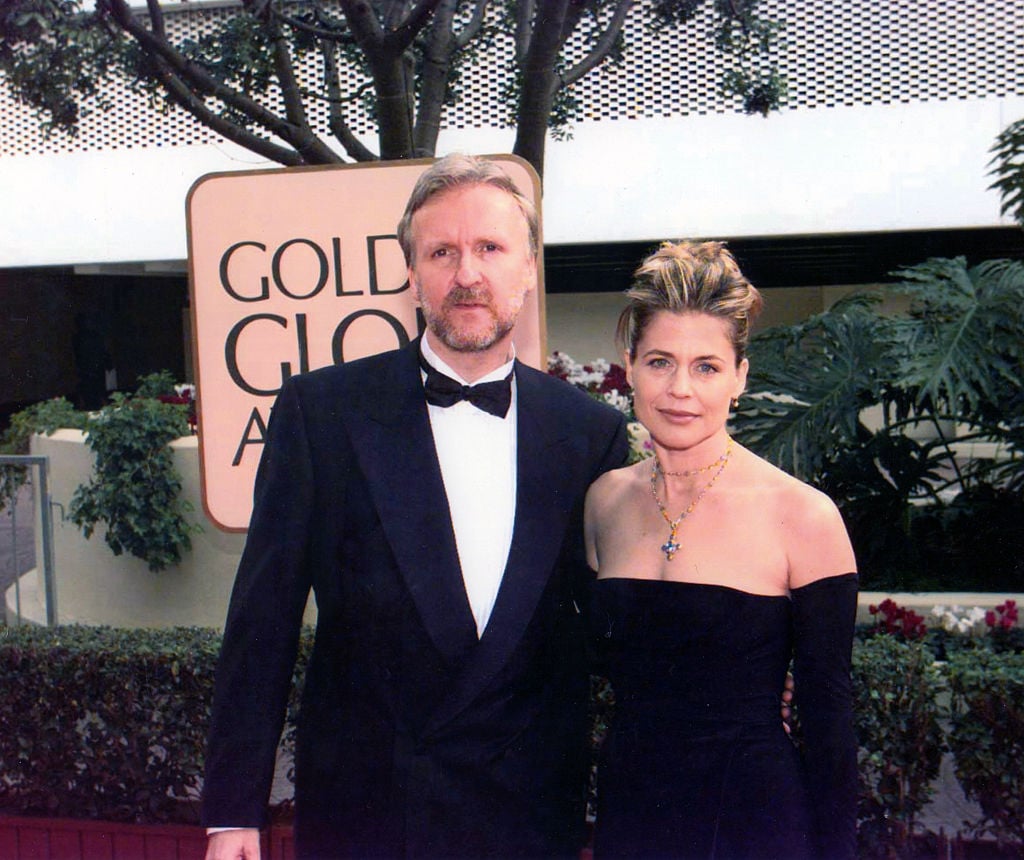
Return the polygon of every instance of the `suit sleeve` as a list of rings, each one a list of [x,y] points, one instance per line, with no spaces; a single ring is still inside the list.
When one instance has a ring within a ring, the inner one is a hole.
[[[813,819],[816,856],[828,860],[852,860],[856,855],[856,818],[858,781],[852,700],[851,657],[857,602],[858,579],[855,573],[821,579],[792,591],[795,642],[794,665],[795,696],[805,740],[804,760]]]
[[[255,482],[253,514],[232,593],[216,675],[203,790],[203,823],[207,826],[264,826],[277,749],[283,725],[305,605],[311,584],[308,566],[313,490],[313,470],[301,403],[294,380],[289,380],[282,388],[271,414],[266,442]]]

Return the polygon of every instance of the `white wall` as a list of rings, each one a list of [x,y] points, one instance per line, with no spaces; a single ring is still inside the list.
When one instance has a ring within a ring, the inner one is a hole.
[[[202,525],[202,532],[192,536],[192,549],[179,565],[159,572],[150,571],[144,561],[128,555],[115,557],[103,539],[103,526],[87,540],[73,523],[62,520],[61,511],[66,512],[75,489],[90,478],[93,457],[80,430],[59,430],[51,436],[34,436],[31,453],[50,457],[50,489],[54,503],[54,565],[58,622],[125,627],[163,627],[186,625],[221,627],[225,621],[227,604],[245,535],[222,533],[203,515],[200,500],[197,440],[194,436],[172,442],[175,467],[182,480],[181,498],[194,507],[189,519]],[[46,618],[43,578],[39,569],[27,573],[21,582],[22,610],[25,618],[38,623]],[[9,612],[13,607],[13,585],[7,599]],[[37,542],[36,558],[42,558],[41,547]]]
[[[998,132],[1024,114],[1024,97],[905,105],[784,111],[766,119],[729,114],[678,119],[577,123],[572,141],[548,143],[543,230],[548,244],[656,239],[685,236],[752,236],[986,226],[1010,223],[1000,217],[998,196],[987,188],[988,150]],[[186,256],[185,197],[193,182],[206,173],[273,167],[247,151],[227,143],[217,146],[171,147],[1,158],[0,167],[0,267],[181,260]],[[514,134],[509,128],[443,134],[437,151],[501,152],[510,150]]]

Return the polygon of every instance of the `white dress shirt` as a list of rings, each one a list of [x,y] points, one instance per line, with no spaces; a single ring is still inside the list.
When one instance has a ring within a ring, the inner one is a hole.
[[[482,636],[494,605],[504,572],[511,543],[515,517],[517,444],[516,387],[513,375],[511,406],[505,418],[494,416],[465,401],[446,407],[428,405],[428,412],[446,494],[467,597],[476,622],[478,636]],[[470,384],[438,357],[423,337],[421,347],[425,359],[434,368],[464,385]],[[473,383],[501,380],[511,372],[512,360]]]

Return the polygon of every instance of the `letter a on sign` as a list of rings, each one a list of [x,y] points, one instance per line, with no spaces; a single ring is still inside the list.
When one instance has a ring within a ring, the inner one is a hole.
[[[224,531],[245,531],[249,522],[255,473],[263,447],[263,428],[271,419],[273,402],[284,380],[292,375],[396,348],[419,336],[419,318],[395,230],[413,186],[432,159],[361,165],[278,169],[205,175],[191,187],[186,206],[195,375],[197,380],[202,496],[207,515]],[[517,357],[540,369],[544,361],[542,257],[538,262],[538,289],[529,295],[515,332]],[[527,163],[511,155],[491,156],[539,209],[539,179]]]

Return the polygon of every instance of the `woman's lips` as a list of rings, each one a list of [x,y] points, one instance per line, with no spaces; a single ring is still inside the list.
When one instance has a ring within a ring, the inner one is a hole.
[[[680,422],[686,422],[694,419],[698,417],[696,413],[680,410],[672,410],[662,409],[658,412],[669,421]]]

